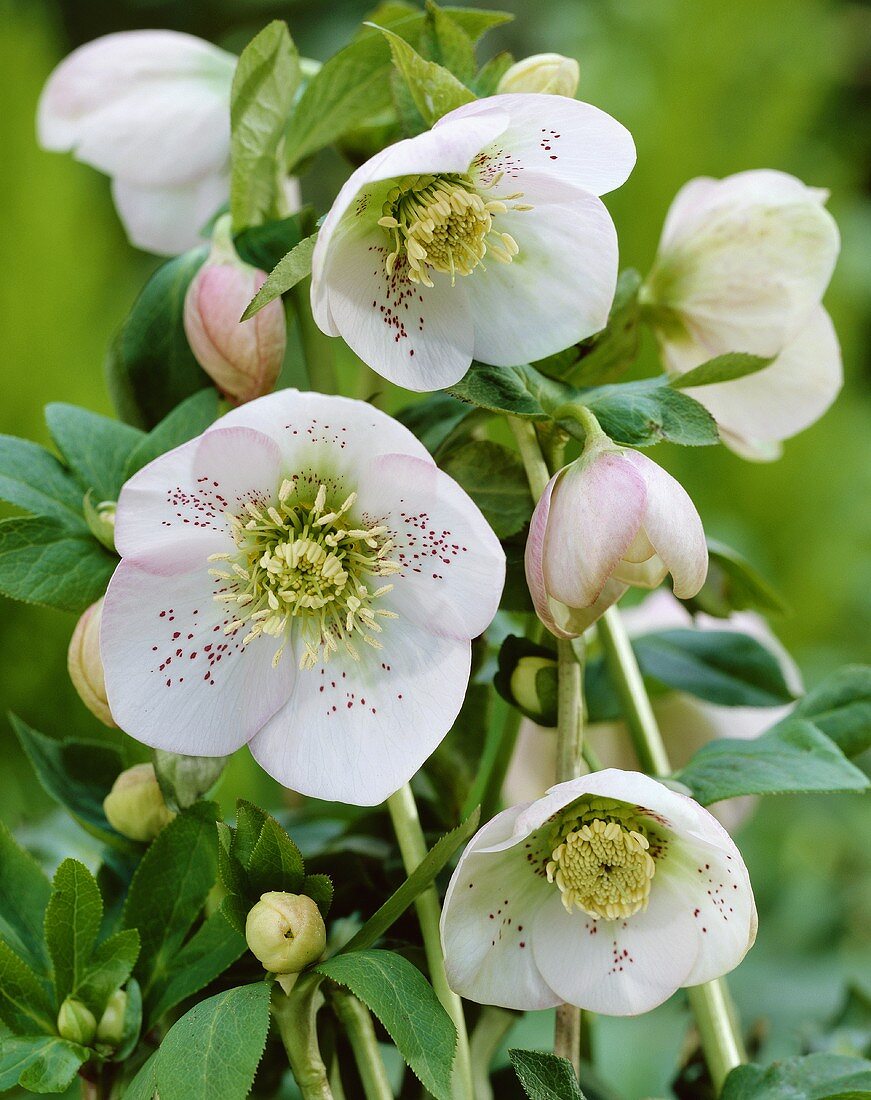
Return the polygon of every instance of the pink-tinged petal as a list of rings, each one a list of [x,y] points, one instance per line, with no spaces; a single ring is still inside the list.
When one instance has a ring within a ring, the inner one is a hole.
[[[504,583],[505,556],[500,543],[476,505],[452,478],[427,461],[405,455],[385,455],[376,459],[360,474],[358,504],[366,523],[386,524],[395,547],[388,556],[401,565],[403,571],[386,579],[395,585],[390,600],[404,619],[439,634],[461,639],[476,637],[488,627],[496,614]]]
[[[448,983],[455,992],[477,1002],[521,1010],[535,1010],[553,1007],[561,1001],[543,980],[534,961],[531,935],[536,913],[554,888],[530,869],[523,849],[506,851],[501,857],[478,852],[510,837],[517,818],[525,806],[515,806],[499,814],[481,828],[466,848],[448,887],[441,919],[442,939]]]
[[[593,603],[583,608],[568,608],[551,600],[551,609],[558,624],[569,637],[578,637],[595,624],[608,609],[620,600],[629,587],[615,576],[608,579],[599,595]]]
[[[685,391],[708,408],[723,430],[727,444],[733,439],[746,441],[744,445],[755,448],[787,439],[810,426],[827,411],[843,385],[843,368],[839,342],[829,315],[820,305],[811,314],[806,324],[769,366],[758,372],[730,382],[692,388]]]
[[[541,171],[599,196],[617,188],[628,178],[636,159],[634,142],[628,130],[608,114],[589,104],[561,96],[539,93],[516,93],[495,96],[459,107],[438,122],[435,129],[452,124],[455,120],[486,117],[492,112],[508,115],[508,125],[476,165],[478,171],[491,179],[503,171],[507,180],[523,189],[523,175],[526,170]]]
[[[691,499],[681,485],[664,470],[640,452],[626,451],[625,455],[644,479],[647,487],[647,502],[643,520],[645,530],[663,564],[672,575],[674,592],[679,598],[690,598],[700,590],[706,578],[708,566],[708,552],[702,523]]]
[[[605,328],[616,288],[618,254],[616,231],[607,209],[597,197],[577,190],[575,200],[538,206],[526,211],[511,210],[494,216],[493,227],[495,232],[511,234],[520,249],[509,264],[485,258],[485,270],[478,269],[463,280],[470,300],[474,325],[474,357],[483,362],[505,366],[545,357]]]
[[[133,557],[145,568],[165,571],[187,568],[201,560],[205,573],[209,554],[235,550],[227,514],[243,512],[246,502],[269,503],[281,484],[281,453],[273,439],[253,429],[219,427],[157,458],[133,476],[121,490],[116,513],[115,542],[121,557]]]
[[[465,694],[470,668],[470,642],[437,636],[403,618],[385,621],[385,631],[378,637],[384,648],[376,651],[361,642],[359,662],[342,651],[325,665],[299,672],[289,701],[251,741],[251,752],[263,769],[288,788],[313,797],[359,805],[379,804],[412,777],[445,736],[460,710]],[[294,638],[282,660],[294,665],[300,656]]]
[[[112,192],[117,211],[130,241],[135,246],[158,255],[170,256],[179,254],[203,244],[201,230],[227,200],[229,195],[229,171],[223,169],[178,187],[155,187],[139,185],[123,179],[113,179]]]
[[[165,573],[141,568],[133,560],[124,560],[117,568],[106,594],[102,618],[101,649],[109,707],[119,727],[145,744],[188,755],[228,755],[252,737],[289,696],[296,670],[292,660],[283,659],[275,670],[271,665],[278,641],[262,636],[243,649],[244,629],[228,637],[223,630],[229,622],[227,604],[213,600],[217,582],[208,574],[207,561],[185,573]]]
[[[546,589],[551,597],[573,608],[581,609],[592,605],[602,592],[618,563],[637,535],[644,515],[647,491],[645,481],[629,460],[630,452],[599,450],[592,456],[582,455],[581,459],[562,470],[552,495],[544,545],[543,564]]]
[[[557,888],[535,917],[532,939],[535,960],[544,980],[566,1002],[603,1015],[624,1016],[642,1014],[660,1005],[686,982],[698,956],[699,945],[685,895],[669,883],[660,883],[654,878],[648,908],[626,920],[595,921],[579,911],[566,912]]]

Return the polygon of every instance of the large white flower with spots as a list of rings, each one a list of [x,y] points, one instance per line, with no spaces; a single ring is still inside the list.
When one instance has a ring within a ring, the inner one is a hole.
[[[153,461],[123,487],[116,511],[116,545],[122,557],[104,600],[101,642],[108,702],[119,727],[146,744],[190,755],[225,756],[247,742],[258,763],[283,784],[305,794],[357,804],[377,804],[411,777],[448,731],[462,704],[469,676],[471,639],[484,631],[495,613],[505,576],[501,546],[472,501],[434,462],[416,438],[398,422],[361,401],[284,389],[230,412],[198,438]]]
[[[635,1015],[657,1007],[679,988],[708,982],[734,969],[754,942],[757,923],[755,905],[746,867],[733,841],[715,818],[693,800],[642,774],[609,769],[554,786],[541,799],[507,809],[484,826],[467,846],[449,886],[442,917],[442,934],[448,978],[453,989],[470,1000],[521,1010],[541,1009],[565,1003],[608,1015]]]
[[[611,218],[598,196],[616,188],[626,180],[636,157],[631,135],[620,123],[591,105],[556,95],[507,93],[461,106],[440,119],[431,130],[388,147],[352,173],[321,227],[313,257],[311,308],[322,331],[343,338],[364,362],[389,380],[413,390],[434,390],[458,382],[474,358],[494,365],[511,365],[548,356],[605,327],[613,298],[617,273],[617,238]]]
[[[732,381],[686,390],[716,416],[724,443],[743,456],[760,460],[778,457],[782,441],[800,432],[821,417],[842,387],[842,365],[839,344],[830,319],[820,302],[830,280],[839,250],[838,228],[824,205],[829,194],[780,171],[760,170],[739,173],[720,180],[699,177],[686,184],[675,197],[665,222],[656,262],[641,293],[647,313],[656,333],[668,371],[679,375],[722,353],[745,352],[776,359],[760,372]]]
[[[114,201],[132,243],[157,254],[176,255],[197,244],[199,231],[229,198],[230,91],[237,58],[199,38],[177,32],[148,30],[110,34],[76,49],[52,73],[41,96],[38,111],[38,134],[42,146],[53,151],[70,151],[80,160],[111,176]]]

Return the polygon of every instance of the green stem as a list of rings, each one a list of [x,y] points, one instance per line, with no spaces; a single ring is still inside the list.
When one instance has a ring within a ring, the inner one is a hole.
[[[484,782],[480,799],[481,807],[481,821],[487,821],[495,815],[499,808],[504,781],[513,756],[523,715],[516,707],[507,705],[505,715],[488,773],[482,776]],[[469,812],[479,803],[474,801]]]
[[[537,501],[550,479],[550,472],[541,451],[534,425],[531,421],[511,416],[507,416],[507,422],[515,437],[533,497]]]
[[[490,1069],[496,1054],[506,1035],[518,1018],[518,1014],[509,1010],[493,1006],[483,1006],[478,1023],[472,1034],[470,1045],[473,1068],[474,1100],[493,1100],[493,1092],[490,1080]]]
[[[312,389],[324,393],[333,394],[338,392],[338,380],[335,362],[333,338],[326,336],[317,326],[312,315],[310,303],[310,277],[295,285],[291,293],[298,320],[300,337],[306,364],[309,384]]]
[[[330,992],[330,1001],[351,1045],[366,1100],[393,1100],[393,1094],[378,1044],[371,1016],[367,1008],[353,995],[337,987]]]
[[[448,985],[445,969],[440,936],[440,906],[436,888],[432,886],[419,895],[415,904],[433,989],[455,1025],[458,1039],[454,1071],[455,1095],[465,1100],[473,1099],[469,1043],[461,999]],[[406,872],[409,876],[427,855],[427,849],[411,787],[407,784],[391,795],[387,802]]]
[[[622,619],[616,607],[611,607],[598,622],[598,631],[604,647],[610,673],[616,685],[636,753],[645,771],[660,778],[670,776],[672,769],[638,664]],[[730,1070],[746,1061],[738,1022],[724,978],[687,989],[690,1004],[696,1020],[703,1052],[717,1093]]]
[[[303,1100],[334,1100],[325,1066],[318,1046],[316,1022],[317,1013],[323,1002],[319,979],[315,977],[302,977],[294,987],[290,995],[285,995],[278,984],[273,988],[272,1009],[287,1056]]]

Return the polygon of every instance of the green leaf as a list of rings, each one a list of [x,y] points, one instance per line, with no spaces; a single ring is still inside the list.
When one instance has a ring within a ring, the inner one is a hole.
[[[265,980],[223,992],[196,1005],[171,1028],[161,1045],[156,1067],[156,1083],[161,1100],[246,1100],[265,1046],[269,1022],[270,989]]]
[[[753,637],[733,631],[683,629],[679,628],[636,637],[632,644],[643,672],[672,688],[683,691],[718,705],[760,707],[774,706],[792,701],[795,696],[786,683],[780,661],[772,652]]]
[[[554,1054],[537,1051],[510,1049],[509,1056],[511,1063],[528,1097],[532,1100],[584,1100],[575,1073],[569,1061]]]
[[[34,515],[51,517],[72,531],[83,534],[88,530],[82,515],[83,489],[55,456],[45,449],[29,441],[0,434],[0,498]]]
[[[789,793],[852,792],[866,790],[870,784],[865,774],[848,761],[835,744],[810,722],[799,719],[791,719],[780,724],[760,737],[752,740],[720,739],[705,744],[674,777],[692,790],[693,797],[703,805],[738,796]]]
[[[837,1100],[848,1100],[871,1095],[871,1062],[863,1059],[828,1053],[816,1053],[801,1057],[795,1057],[774,1063],[768,1068],[753,1064],[736,1067],[727,1078],[719,1100]]]
[[[157,1064],[160,1053],[159,1047],[147,1060],[127,1086],[123,1094],[123,1100],[153,1100],[157,1089]]]
[[[484,64],[470,85],[477,95],[482,98],[496,94],[501,80],[510,67],[515,63],[515,59],[509,51],[502,51]]]
[[[33,729],[15,715],[10,715],[11,724],[42,785],[48,794],[68,810],[79,824],[92,834],[110,843],[129,848],[129,844],[112,829],[105,816],[102,805],[116,778],[124,768],[124,761],[118,749],[104,742],[92,741],[58,741]]]
[[[756,373],[773,363],[774,357],[762,357],[746,353],[730,352],[716,357],[681,375],[672,378],[670,384],[673,388],[682,389],[731,381]]]
[[[543,376],[533,366],[523,365],[505,368],[473,362],[470,369],[461,381],[449,388],[448,392],[463,401],[496,412],[505,413],[527,419],[538,420],[548,420],[547,408],[553,408],[565,402],[574,392],[562,384]]]
[[[477,65],[473,43],[470,36],[449,13],[430,0],[426,2],[426,17],[421,37],[420,54],[428,60],[436,62],[465,84],[469,84],[476,77]]]
[[[36,1032],[56,1033],[56,1012],[45,985],[23,959],[16,955],[6,943],[0,940],[0,1019],[14,1032],[27,1035]]]
[[[246,868],[269,815],[251,802],[239,798],[236,805],[236,827],[232,840],[231,851],[243,866]]]
[[[603,430],[616,442],[638,447],[652,446],[663,440],[687,446],[715,445],[719,440],[716,423],[711,415],[701,404],[680,391],[672,389],[663,379],[645,379],[639,381],[601,386],[583,393],[580,401],[596,415]],[[566,430],[574,431],[574,424],[566,423]]]
[[[88,962],[83,979],[76,987],[76,994],[99,1020],[110,996],[125,984],[131,974],[139,954],[139,935],[135,929],[127,929],[118,932],[106,939],[95,948]]]
[[[395,66],[402,76],[410,92],[415,105],[425,122],[430,125],[454,109],[474,100],[474,93],[452,74],[449,70],[434,62],[425,60],[403,38],[386,28],[379,28],[388,40]]]
[[[722,543],[708,538],[709,566],[707,577],[702,589],[695,597],[684,601],[689,608],[722,618],[728,618],[732,611],[750,609],[768,613],[783,614],[787,608],[776,592],[745,558],[736,551]]]
[[[216,390],[210,388],[201,390],[184,400],[141,440],[128,456],[124,472],[125,481],[152,460],[194,438],[206,430],[219,415],[219,397]]]
[[[93,491],[96,501],[116,500],[125,479],[125,466],[130,453],[141,441],[144,435],[138,429],[119,421],[70,404],[52,403],[45,407],[45,418],[51,436],[68,465],[79,478],[84,489]]]
[[[266,26],[244,49],[236,66],[231,92],[231,210],[234,232],[263,223],[275,213],[277,193],[281,173],[277,153],[301,78],[298,53],[284,21],[276,20]]]
[[[477,808],[462,824],[439,839],[405,881],[364,924],[349,942],[340,949],[339,955],[371,947],[412,904],[421,893],[433,884],[436,877],[457,851],[476,831],[481,811]]]
[[[166,262],[154,272],[137,298],[110,350],[106,366],[109,389],[118,412],[128,422],[146,429],[152,429],[183,400],[199,390],[213,386],[209,376],[201,369],[189,346],[183,329],[183,305],[188,286],[204,261],[208,250],[202,246]]]
[[[52,893],[45,915],[45,929],[46,941],[53,964],[55,989],[58,1004],[62,1003],[69,994],[77,990],[83,981],[102,920],[103,905],[99,887],[87,867],[75,859],[67,858],[60,864],[53,880]]]
[[[468,443],[449,453],[441,463],[442,469],[458,482],[477,505],[498,537],[503,539],[521,531],[529,522],[534,506],[522,461],[516,452],[498,443],[482,440]]]
[[[43,921],[51,890],[49,881],[36,860],[18,844],[5,824],[0,820],[0,937],[40,975],[48,972],[48,957],[44,941]]]
[[[18,1081],[23,1088],[29,1091],[42,1094],[66,1092],[72,1083],[80,1067],[90,1056],[90,1051],[80,1045],[55,1037],[29,1038],[18,1041],[17,1047],[13,1049],[12,1057],[19,1059],[20,1067]],[[0,1051],[5,1061],[7,1046],[5,1040]]]
[[[456,1045],[456,1032],[453,1024],[429,984],[417,968],[400,955],[385,951],[368,950],[336,955],[315,967],[315,971],[346,987],[376,1015],[388,1032],[405,1060],[427,1090],[440,1100],[450,1100],[452,1067]]]
[[[281,891],[299,893],[304,877],[304,863],[298,848],[274,818],[267,816],[246,868],[251,889],[257,896],[268,891]]]
[[[205,795],[217,782],[227,764],[228,757],[205,757],[189,756],[170,752],[166,750],[156,749],[154,753],[154,763],[156,775],[162,792],[167,803],[172,810],[184,809],[192,805]]]
[[[0,521],[0,593],[16,600],[37,604],[79,614],[104,593],[118,559],[107,551],[89,532],[81,534],[55,519],[40,517],[16,517]]]
[[[326,919],[331,906],[334,891],[332,881],[327,875],[321,874],[305,875],[301,891],[314,900],[322,916]]]
[[[526,716],[540,725],[554,728],[557,724],[557,687],[558,679],[555,652],[526,638],[509,634],[503,641],[499,651],[497,671],[494,677],[494,685],[500,696]],[[534,690],[531,694],[536,707],[526,705],[532,700],[519,698],[511,683],[520,661],[526,658],[532,658],[540,664],[530,685]]]
[[[308,207],[294,214],[277,221],[271,221],[259,226],[250,227],[234,237],[234,247],[245,262],[266,271],[270,271],[291,250],[304,238],[313,222],[312,212]]]
[[[466,404],[446,393],[438,392],[426,396],[423,400],[417,401],[405,407],[395,414],[395,418],[407,427],[420,440],[434,457],[444,448],[447,448],[456,437],[462,435],[464,425],[469,425],[471,418],[484,414],[478,414]]]
[[[151,1010],[151,1018],[156,1021],[182,1001],[196,993],[220,975],[244,953],[247,946],[244,937],[231,927],[221,912],[217,911],[208,918],[175,957],[170,976],[164,985]]]
[[[121,1043],[112,1056],[112,1061],[119,1062],[125,1061],[137,1046],[143,1023],[143,1010],[141,989],[138,983],[134,978],[130,978],[127,984],[126,991],[127,996],[123,1023]]]
[[[790,717],[809,720],[828,737],[849,757],[855,757],[868,749],[871,744],[871,669],[867,666],[848,666],[836,672],[806,694],[797,704]]]
[[[246,308],[240,320],[247,320],[268,304],[293,287],[311,273],[312,256],[317,236],[317,232],[303,240],[284,256],[270,273],[260,289]]]

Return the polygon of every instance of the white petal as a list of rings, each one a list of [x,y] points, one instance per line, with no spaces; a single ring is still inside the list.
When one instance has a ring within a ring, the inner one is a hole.
[[[177,255],[204,243],[201,230],[227,201],[229,196],[229,176],[226,170],[208,174],[187,184],[174,187],[158,187],[142,186],[120,178],[113,179],[112,192],[116,207],[129,239],[135,246],[158,255]]]
[[[548,204],[526,211],[509,210],[494,217],[494,229],[512,235],[520,249],[510,264],[484,258],[486,270],[477,269],[462,280],[469,294],[475,330],[474,357],[494,365],[511,365],[548,356],[604,328],[614,296],[618,264],[616,232],[608,211],[597,197],[578,191],[575,201]]]
[[[441,921],[442,939],[448,983],[457,993],[473,1001],[521,1010],[545,1009],[557,1005],[561,1001],[542,979],[533,956],[531,935],[535,914],[554,888],[530,869],[523,850],[512,849],[502,854],[479,853],[479,848],[487,848],[511,836],[517,818],[526,806],[516,806],[504,811],[483,826],[467,846],[453,875],[445,899]]]
[[[408,781],[439,744],[456,718],[465,696],[470,666],[470,642],[436,636],[402,618],[386,622],[379,652],[360,642],[360,659],[356,662],[342,650],[325,665],[299,672],[290,700],[252,740],[250,748],[258,763],[283,785],[309,796],[359,805],[378,804]],[[301,654],[294,640],[280,663],[294,664]]]
[[[500,543],[477,507],[456,482],[431,462],[402,455],[388,455],[376,458],[360,476],[358,503],[367,521],[388,525],[396,548],[388,555],[403,566],[402,572],[387,579],[395,586],[390,599],[402,617],[439,634],[467,640],[484,632],[495,616],[504,584],[505,556]]]
[[[460,118],[485,117],[491,112],[505,113],[509,119],[509,124],[476,167],[491,178],[502,171],[507,181],[516,182],[522,191],[524,170],[542,171],[598,195],[614,190],[628,178],[636,159],[634,142],[628,130],[608,114],[589,104],[561,96],[537,93],[499,95],[459,107],[436,123],[436,130]]]
[[[279,448],[270,437],[249,428],[220,428],[209,432],[157,458],[133,476],[121,490],[116,513],[115,542],[121,557],[133,557],[146,568],[168,571],[185,567],[191,561],[202,561],[205,574],[209,554],[233,550],[228,513],[239,513],[247,501],[269,501],[278,489],[281,480]]]
[[[625,454],[645,480],[647,488],[647,504],[643,522],[645,530],[659,557],[672,575],[675,595],[684,599],[695,595],[703,585],[707,574],[708,555],[703,526],[691,499],[681,485],[664,470],[640,452],[627,451]]]
[[[133,560],[124,560],[116,570],[105,597],[102,621],[101,650],[110,709],[119,727],[145,744],[188,755],[227,755],[248,740],[289,696],[294,674],[293,662],[284,661],[274,670],[271,662],[278,644],[262,636],[242,650],[243,630],[228,638],[224,632],[228,604],[214,601],[215,586],[206,562],[186,573],[164,574],[142,568]]]
[[[730,382],[690,388],[686,392],[707,407],[724,431],[726,442],[732,437],[752,446],[782,441],[805,429],[821,417],[833,402],[843,384],[843,369],[838,339],[828,314],[822,306],[813,310],[807,322],[771,365],[756,373]]]

